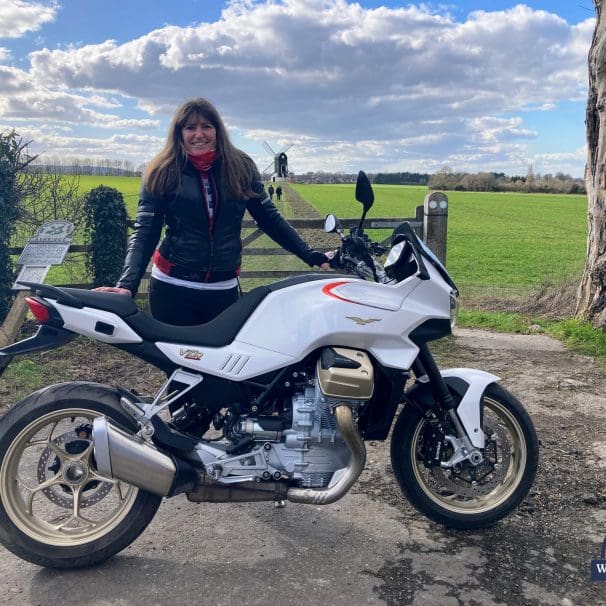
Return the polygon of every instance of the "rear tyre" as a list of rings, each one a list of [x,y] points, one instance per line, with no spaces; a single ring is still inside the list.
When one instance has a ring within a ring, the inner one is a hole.
[[[104,416],[128,429],[135,430],[134,421],[121,409],[118,392],[109,387],[95,383],[72,382],[47,387],[32,394],[12,407],[0,421],[0,542],[14,554],[38,565],[55,568],[81,568],[102,562],[131,544],[152,520],[163,498],[123,482],[102,477],[96,471],[92,441],[92,424],[95,417]]]
[[[526,496],[534,480],[538,464],[538,440],[530,417],[516,398],[497,384],[489,384],[483,398],[483,427],[486,439],[484,452],[485,462],[474,468],[468,461],[455,470],[445,469],[439,466],[426,466],[427,441],[435,439],[435,432],[426,430],[436,420],[431,412],[424,414],[417,406],[407,404],[398,418],[391,441],[391,457],[393,470],[404,495],[417,509],[433,520],[451,528],[472,529],[490,526],[516,508]],[[443,452],[442,459],[447,461],[449,453]]]

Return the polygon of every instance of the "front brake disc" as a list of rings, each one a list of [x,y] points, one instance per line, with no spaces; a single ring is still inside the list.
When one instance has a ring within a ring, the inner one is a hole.
[[[485,457],[485,461],[476,467],[467,461],[462,464],[460,474],[454,473],[452,469],[437,467],[431,469],[434,478],[444,491],[471,498],[488,494],[504,481],[511,459],[511,447],[504,428],[485,419],[484,431],[490,437],[484,449],[484,456],[494,455],[494,461],[488,461]],[[479,479],[474,479],[480,475]],[[485,464],[486,468],[482,469]]]

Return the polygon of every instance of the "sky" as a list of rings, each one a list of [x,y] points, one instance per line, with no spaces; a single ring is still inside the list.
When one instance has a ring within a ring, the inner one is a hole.
[[[188,0],[182,3],[157,0],[1,0],[0,5],[0,132],[15,130],[30,143],[30,151],[48,157],[122,160],[139,167],[162,148],[173,112],[185,100],[202,95],[218,108],[234,143],[252,156],[261,171],[273,162],[264,142],[277,153],[288,147],[289,167],[292,172],[435,172],[445,168],[469,172],[491,171],[523,176],[531,165],[535,174],[560,173],[582,178],[586,157],[584,117],[587,97],[587,56],[595,23],[593,0],[526,1],[474,0],[423,3],[377,0]]]

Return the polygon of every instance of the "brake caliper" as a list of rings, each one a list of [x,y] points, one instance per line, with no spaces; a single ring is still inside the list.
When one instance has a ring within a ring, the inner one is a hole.
[[[443,460],[447,460],[447,453],[452,451],[452,448],[446,439],[445,435],[440,423],[435,420],[427,420],[423,429],[422,454],[424,466],[428,468],[440,467]]]

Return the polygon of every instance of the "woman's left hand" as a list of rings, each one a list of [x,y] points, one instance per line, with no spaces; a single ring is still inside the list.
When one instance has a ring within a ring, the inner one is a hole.
[[[307,258],[304,260],[311,266],[316,266],[320,267],[323,271],[330,269],[329,260],[328,256],[324,253],[317,250],[311,249],[307,254]]]

